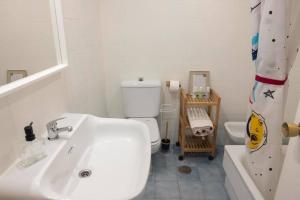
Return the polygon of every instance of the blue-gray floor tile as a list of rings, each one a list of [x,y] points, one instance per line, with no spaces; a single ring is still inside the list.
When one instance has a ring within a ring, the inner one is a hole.
[[[183,158],[185,159],[181,161],[177,159],[177,166],[187,165],[188,166],[193,167],[197,167],[200,163],[204,163],[208,161],[207,156],[200,155],[194,154],[189,154],[191,155],[187,155]]]
[[[137,199],[140,200],[151,200],[155,199],[155,181],[153,180],[148,180],[147,184],[141,197]]]
[[[155,174],[154,173],[150,173],[148,177],[148,182],[151,181],[155,181]]]
[[[207,183],[204,183],[203,186],[204,191],[207,200],[229,200],[229,198],[226,191],[223,183],[215,182],[211,182]]]
[[[203,186],[201,182],[197,181],[180,181],[179,179],[179,184],[181,199],[184,200],[205,200],[206,198],[203,188]]]
[[[187,174],[183,173],[180,173],[177,169],[177,174],[178,180],[182,181],[186,180],[187,181],[199,181],[200,183],[200,179],[199,172],[198,168],[194,167],[191,167],[191,171],[192,169],[191,173]]]
[[[178,155],[181,153],[181,150],[179,146],[173,145],[172,144],[172,148],[171,153],[177,156]]]
[[[154,172],[154,168],[152,163],[151,162],[150,169],[148,179],[148,181],[154,180],[154,174],[155,176]]]
[[[176,156],[173,154],[169,152],[167,153],[163,153],[159,152],[155,154],[152,157],[153,168],[154,167],[164,167],[166,168],[171,166],[175,166],[176,164]]]
[[[176,181],[156,181],[155,184],[155,193],[154,197],[157,199],[162,199],[160,200],[168,199],[173,200],[180,199],[180,196],[178,182]]]
[[[224,154],[224,146],[217,146],[217,153],[215,159],[211,162],[217,164],[222,165],[223,158]]]
[[[164,167],[154,167],[153,171],[154,175],[154,179],[157,181],[177,181],[177,167],[175,166],[170,166],[166,168]]]
[[[199,174],[201,181],[206,183],[207,182],[217,182],[224,183],[225,178],[225,174],[223,168],[220,166],[216,164],[209,164],[206,163],[199,165],[197,169],[198,169]]]
[[[225,174],[222,165],[224,150],[223,146],[217,146],[217,155],[214,160],[210,161],[208,159],[208,154],[189,154],[185,155],[185,159],[182,161],[177,160],[180,153],[180,148],[173,145],[173,149],[165,153],[159,152],[153,155],[152,155],[150,175],[143,196],[137,200],[202,200],[206,199],[209,200],[229,200],[223,184]],[[192,168],[191,174],[182,174],[178,172],[178,166],[186,165]]]

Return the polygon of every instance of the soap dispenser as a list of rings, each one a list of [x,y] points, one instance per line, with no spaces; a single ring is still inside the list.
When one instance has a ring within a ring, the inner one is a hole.
[[[26,142],[22,149],[22,151],[20,157],[20,161],[18,164],[19,167],[24,168],[28,167],[39,161],[47,156],[43,149],[43,145],[41,143],[38,139],[37,140],[33,131],[33,127],[32,126],[33,122],[31,122],[29,126],[24,127],[25,134],[25,138]]]

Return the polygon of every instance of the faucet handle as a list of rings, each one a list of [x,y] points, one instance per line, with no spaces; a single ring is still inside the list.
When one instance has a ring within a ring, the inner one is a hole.
[[[47,123],[47,127],[50,128],[55,128],[57,125],[57,121],[59,121],[63,119],[65,119],[65,117],[60,117],[62,118],[58,118]]]

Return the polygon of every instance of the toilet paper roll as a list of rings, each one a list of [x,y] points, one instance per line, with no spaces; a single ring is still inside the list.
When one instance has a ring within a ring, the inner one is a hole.
[[[173,80],[170,81],[169,91],[172,92],[178,92],[179,88],[180,88],[180,84],[179,81]]]

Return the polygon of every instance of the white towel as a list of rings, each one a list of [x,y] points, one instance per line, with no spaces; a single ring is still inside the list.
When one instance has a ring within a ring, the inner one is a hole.
[[[192,131],[195,136],[203,136],[212,135],[214,131],[213,124],[205,109],[200,107],[192,107],[187,109],[187,113],[190,124]]]

